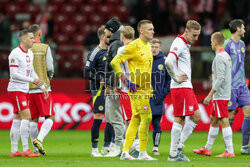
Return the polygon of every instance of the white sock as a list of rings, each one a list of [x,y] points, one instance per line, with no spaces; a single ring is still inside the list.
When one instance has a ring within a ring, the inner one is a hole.
[[[31,144],[33,141],[33,140],[37,138],[38,134],[38,123],[36,122],[30,122],[30,132]],[[36,152],[39,150],[32,144],[33,145],[33,151]]]
[[[141,150],[138,148],[140,148],[139,139],[135,139],[133,144],[135,144],[135,147],[137,151]]]
[[[207,144],[205,146],[206,151],[207,150],[211,150],[211,149],[216,138],[219,132],[219,127],[214,127],[210,126],[209,132],[208,135]]]
[[[226,146],[226,150],[227,152],[232,154],[233,153],[234,153],[232,138],[232,131],[231,127],[225,127],[227,128],[223,128],[222,130],[224,141]]]
[[[25,119],[21,120],[20,130],[21,138],[23,146],[23,152],[27,151],[29,148],[28,142],[29,136],[29,120],[23,120]]]
[[[43,123],[41,127],[40,131],[37,138],[40,142],[43,142],[43,140],[50,131],[52,127],[53,123],[54,122],[50,119],[46,119]]]
[[[177,151],[178,141],[181,135],[182,127],[182,125],[178,123],[174,122],[172,126],[171,133],[171,141],[170,154],[173,158],[174,157],[177,155]]]
[[[185,124],[183,129],[181,133],[180,142],[178,146],[178,148],[182,148],[185,142],[189,137],[192,133],[194,128],[195,128],[197,124],[192,121],[193,120],[188,119]]]
[[[158,147],[154,146],[153,149],[153,151],[158,151]]]
[[[16,153],[18,150],[18,143],[20,136],[20,130],[21,120],[18,120],[14,119],[12,123],[12,125],[10,131],[11,148],[11,152],[14,153]]]

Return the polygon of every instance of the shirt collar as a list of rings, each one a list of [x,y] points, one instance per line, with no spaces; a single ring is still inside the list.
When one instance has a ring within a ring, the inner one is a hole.
[[[220,53],[225,51],[224,48],[220,48],[220,49],[216,51],[216,53]]]
[[[191,45],[188,41],[187,43],[187,40],[180,34],[179,33],[177,37],[181,38],[186,44]]]
[[[21,50],[22,52],[27,53],[27,52],[23,50],[23,49],[19,44],[18,46]]]
[[[34,40],[34,43],[41,43],[41,41],[39,40]]]

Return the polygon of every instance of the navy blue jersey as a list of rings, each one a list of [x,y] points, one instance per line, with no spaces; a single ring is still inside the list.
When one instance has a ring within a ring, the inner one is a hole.
[[[170,84],[171,78],[167,71],[167,70],[164,63],[165,62],[164,55],[162,51],[160,51],[158,55],[154,56],[153,55],[153,59],[152,74],[151,83],[153,87],[154,92],[153,93],[153,98],[150,99],[151,108],[153,116],[154,115],[162,115],[164,112],[164,101],[166,96],[170,91]]]
[[[99,45],[96,47],[88,54],[86,64],[84,70],[84,77],[89,79],[91,82],[90,81],[91,90],[99,90],[100,85],[100,81],[103,77],[104,78],[105,67],[107,51],[107,50],[102,49]]]

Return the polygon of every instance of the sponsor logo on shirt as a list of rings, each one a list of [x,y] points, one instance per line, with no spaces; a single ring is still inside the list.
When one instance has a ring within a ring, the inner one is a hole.
[[[193,111],[194,109],[194,107],[193,106],[189,106],[189,111]]]

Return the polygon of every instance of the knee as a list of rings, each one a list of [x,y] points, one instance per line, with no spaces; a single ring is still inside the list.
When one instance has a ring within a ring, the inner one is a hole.
[[[201,120],[201,114],[199,110],[195,111],[195,114],[190,117],[190,118],[194,123],[198,124]]]
[[[50,119],[54,122],[55,121],[55,117],[53,116],[47,116],[49,117],[45,117],[45,119]]]

